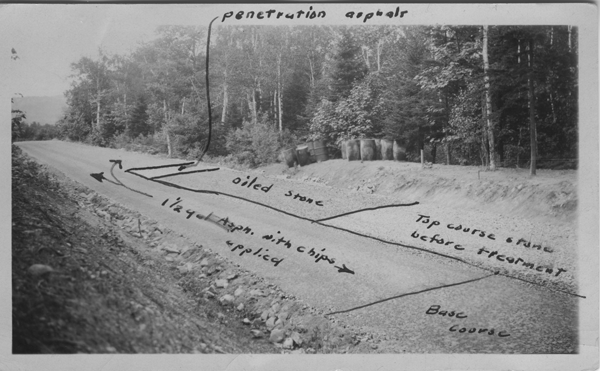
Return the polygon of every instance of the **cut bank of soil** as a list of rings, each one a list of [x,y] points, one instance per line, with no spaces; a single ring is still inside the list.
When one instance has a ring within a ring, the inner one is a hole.
[[[495,171],[487,171],[479,167],[435,164],[428,168],[422,168],[419,163],[388,161],[351,161],[335,159],[296,168],[289,168],[283,164],[274,164],[256,170],[264,175],[325,184],[329,186],[363,193],[389,196],[403,200],[426,200],[441,207],[480,210],[488,209],[494,214],[519,217],[556,223],[575,223],[577,215],[577,170],[548,170],[538,169],[536,177],[530,177],[528,169],[500,168]]]
[[[13,353],[216,353],[367,353],[376,348],[371,335],[353,333],[324,318],[322,314],[259,278],[222,259],[207,248],[190,242],[142,216],[115,204],[73,181],[51,174],[13,147],[12,180],[12,216]],[[52,268],[53,272],[37,273],[31,267],[37,264]]]

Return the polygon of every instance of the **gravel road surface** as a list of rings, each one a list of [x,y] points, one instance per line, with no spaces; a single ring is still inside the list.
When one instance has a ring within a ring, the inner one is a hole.
[[[191,174],[180,175],[176,167],[130,170],[184,162],[128,152],[56,141],[24,142],[17,144],[30,156],[107,197],[203,244],[232,262],[269,280],[291,294],[322,310],[338,322],[380,334],[386,340],[379,347],[385,352],[496,353],[577,353],[577,311],[579,298],[568,293],[576,293],[575,274],[573,231],[507,218],[492,218],[487,214],[440,208],[424,200],[401,200],[346,191],[326,186],[269,177],[222,168],[215,171],[193,172],[217,167],[205,164],[183,170]],[[111,180],[109,160],[121,160],[124,168],[114,167],[113,173],[128,188],[105,181],[99,182],[89,174],[104,172],[104,177]],[[318,222],[354,210],[384,206],[390,204],[414,204],[362,212]],[[516,264],[485,255],[495,251],[500,256],[523,260]],[[448,224],[478,229],[477,235],[449,228]],[[543,247],[538,250],[515,243],[521,238]],[[229,232],[223,227],[225,223],[236,231]],[[534,263],[534,268],[523,266],[523,262]],[[505,242],[509,236],[516,240],[511,243]]]

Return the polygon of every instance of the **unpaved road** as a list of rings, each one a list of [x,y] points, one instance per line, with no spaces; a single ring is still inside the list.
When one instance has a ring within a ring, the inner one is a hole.
[[[358,209],[388,205],[390,200],[379,197],[352,195],[342,190],[303,184],[225,169],[182,175],[169,175],[177,173],[177,167],[127,171],[133,168],[153,167],[183,162],[127,152],[56,141],[17,143],[28,155],[105,196],[207,246],[227,259],[267,279],[292,295],[326,312],[345,312],[330,315],[343,324],[381,334],[386,341],[379,347],[386,352],[494,353],[572,353],[577,351],[577,317],[578,297],[552,290],[573,288],[561,277],[569,277],[571,267],[561,276],[555,276],[556,270],[569,262],[558,261],[553,263],[554,274],[533,272],[533,285],[509,276],[518,276],[520,268],[506,267],[492,259],[478,257],[476,248],[497,249],[494,245],[471,236],[463,244],[466,251],[454,248],[458,243],[436,246],[436,242],[411,241],[413,231],[431,236],[436,228],[447,238],[457,239],[446,226],[457,210],[437,210],[423,200],[405,200],[405,205],[418,201],[419,205],[398,207],[365,212],[318,223],[314,221]],[[115,176],[130,188],[153,196],[149,197],[106,181],[98,182],[89,174],[102,172],[110,180],[111,159],[122,161],[123,169],[114,168]],[[225,218],[246,230],[231,232],[205,219],[210,213],[213,220]],[[534,261],[537,255],[547,268],[549,253],[528,251],[521,259]],[[425,224],[416,225],[419,214],[446,222],[430,228]],[[399,244],[395,245],[330,227],[330,224]],[[461,318],[442,314],[444,310],[462,313]],[[213,168],[206,163],[185,172]],[[411,246],[450,256],[446,257],[407,247]],[[251,188],[242,185],[257,177]],[[398,221],[392,229],[389,220]],[[438,313],[434,310],[431,306],[440,306]],[[515,230],[515,235],[520,236],[522,230]],[[450,259],[455,256],[465,262]]]

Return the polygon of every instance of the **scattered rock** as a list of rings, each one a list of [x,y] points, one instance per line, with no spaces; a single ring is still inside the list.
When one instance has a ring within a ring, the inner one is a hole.
[[[220,288],[224,288],[228,287],[229,283],[228,284],[227,280],[221,279],[220,280],[216,280],[215,283],[216,287]]]
[[[201,260],[200,265],[201,267],[208,266],[209,264],[208,260],[209,259],[205,258]]]
[[[32,275],[34,276],[38,276],[51,273],[51,272],[55,272],[53,268],[47,265],[39,264],[34,264],[28,268],[28,272]]]
[[[263,333],[263,332],[257,329],[253,329],[252,331],[251,329],[251,333],[254,338],[262,338],[264,334]]]
[[[240,303],[236,309],[239,311],[242,311],[244,308],[244,304],[242,303]]]
[[[111,346],[107,346],[106,349],[107,352],[111,353],[115,353],[117,352],[116,348],[115,348]]]
[[[257,318],[253,321],[252,322],[252,327],[254,328],[258,328],[262,325],[263,321],[259,318]]]
[[[235,298],[233,295],[227,294],[223,296],[220,299],[221,304],[224,305],[232,304],[234,302]]]
[[[232,280],[238,277],[238,275],[234,273],[235,274],[232,274],[226,277],[227,280]]]
[[[306,354],[306,352],[303,348],[299,348],[301,349],[294,350],[289,353],[291,354]]]
[[[314,354],[316,353],[315,349],[311,348],[307,348],[309,349],[306,349],[306,353],[309,354]]]
[[[292,349],[293,347],[294,341],[290,338],[286,338],[283,343],[283,348],[286,349]]]
[[[279,343],[283,341],[284,337],[284,333],[283,329],[276,328],[272,330],[270,335],[269,340],[274,343]]]
[[[272,330],[275,326],[275,317],[270,317],[266,322],[266,326],[268,330]]]
[[[303,341],[299,333],[295,331],[292,333],[290,337],[296,345],[301,346],[303,342]]]
[[[266,310],[262,312],[260,318],[263,320],[261,321],[266,321],[269,317],[269,311]]]
[[[285,311],[283,311],[278,314],[278,318],[279,318],[284,321],[288,319],[289,315],[289,313]]]
[[[244,292],[245,291],[241,288],[239,288],[235,290],[234,295],[235,296],[237,297],[238,296],[242,295]]]
[[[258,290],[254,289],[256,290],[251,290],[250,293],[251,296],[265,296],[265,294],[260,290]]]
[[[180,254],[180,250],[174,248],[170,246],[163,246],[162,249],[164,251],[168,253],[168,254],[173,253]]]
[[[242,323],[246,325],[250,325],[252,323],[248,318],[244,318],[242,322]]]
[[[181,273],[187,273],[193,270],[193,264],[188,262],[188,263],[185,264],[179,267],[180,274]]]

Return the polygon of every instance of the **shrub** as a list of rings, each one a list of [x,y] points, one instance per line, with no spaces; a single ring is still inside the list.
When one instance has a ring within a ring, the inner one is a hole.
[[[233,160],[239,163],[254,167],[265,164],[276,162],[278,158],[278,154],[282,146],[284,135],[281,136],[274,127],[263,122],[250,123],[245,121],[240,128],[230,131],[226,138],[226,147],[228,151],[232,156]],[[287,142],[293,140],[289,134],[286,138]]]

